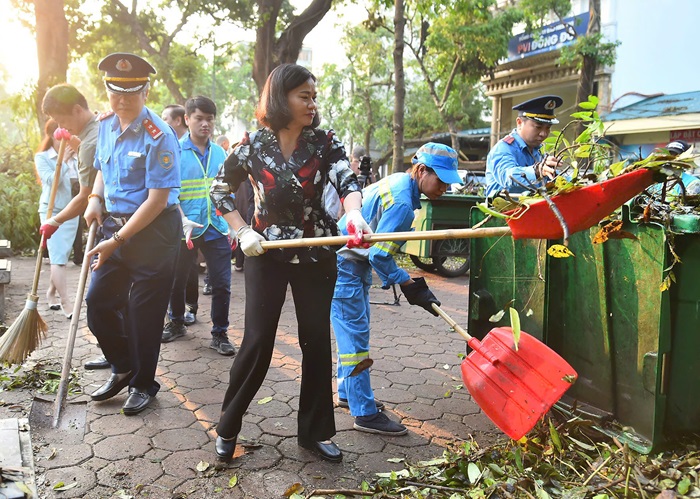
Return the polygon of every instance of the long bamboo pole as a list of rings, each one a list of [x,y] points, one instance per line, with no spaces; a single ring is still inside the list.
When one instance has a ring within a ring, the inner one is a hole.
[[[390,241],[431,240],[480,238],[506,236],[512,234],[509,227],[486,227],[475,229],[452,229],[421,231],[413,231],[389,233],[380,233],[368,234],[363,237],[363,241],[371,243]],[[290,239],[261,242],[261,246],[266,249],[292,248],[318,246],[337,246],[346,244],[353,236],[333,236],[327,237]]]

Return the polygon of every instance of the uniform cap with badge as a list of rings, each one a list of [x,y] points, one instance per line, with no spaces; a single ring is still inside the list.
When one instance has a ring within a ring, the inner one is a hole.
[[[521,103],[511,109],[519,111],[518,116],[528,118],[541,123],[551,125],[560,123],[554,114],[554,110],[563,104],[563,99],[555,95],[546,95],[540,97],[534,98]]]
[[[120,94],[134,94],[143,90],[150,82],[149,74],[156,74],[154,67],[144,59],[134,54],[128,53],[112,53],[101,60],[97,69],[105,71],[104,81],[107,89],[112,92]]]

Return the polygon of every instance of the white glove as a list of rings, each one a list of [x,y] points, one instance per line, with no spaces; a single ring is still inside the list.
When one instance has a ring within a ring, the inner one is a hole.
[[[261,246],[261,242],[265,241],[265,238],[248,226],[244,226],[237,230],[237,235],[240,247],[244,254],[249,257],[262,255],[266,250]]]
[[[190,220],[187,217],[183,216],[182,219],[183,230],[186,241],[186,246],[187,244],[188,249],[192,250],[194,246],[191,239],[192,232],[194,228],[202,228],[203,225]]]
[[[358,209],[354,209],[346,213],[346,226],[349,235],[354,236],[347,244],[349,248],[359,247],[360,246],[366,248],[370,246],[368,243],[364,243],[362,239],[363,234],[372,234],[372,231],[370,227],[364,219],[360,210]]]

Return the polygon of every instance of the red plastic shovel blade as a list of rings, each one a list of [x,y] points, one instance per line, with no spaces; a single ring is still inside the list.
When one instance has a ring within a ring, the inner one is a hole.
[[[553,197],[552,200],[561,213],[571,234],[587,229],[595,225],[631,198],[653,183],[653,171],[646,169],[639,169],[608,180]],[[514,239],[528,238],[535,239],[559,239],[563,237],[563,231],[561,225],[545,200],[541,200],[530,204],[528,209],[520,208],[506,213],[518,217],[506,220]]]
[[[461,365],[463,380],[474,400],[499,429],[514,440],[518,440],[533,428],[537,422],[561,397],[577,378],[577,373],[563,358],[543,343],[525,332],[521,332],[518,351],[515,351],[511,327],[493,328],[479,344],[469,343],[474,349],[464,360]]]

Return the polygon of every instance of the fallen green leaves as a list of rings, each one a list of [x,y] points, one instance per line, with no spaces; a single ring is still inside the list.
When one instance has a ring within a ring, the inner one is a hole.
[[[56,393],[60,384],[61,372],[61,366],[58,364],[46,364],[42,362],[38,362],[32,366],[28,364],[22,365],[18,365],[13,368],[0,369],[0,391],[8,391],[20,389],[25,389],[36,390],[40,393]],[[79,378],[76,370],[71,370],[68,388],[69,394],[82,393],[82,389],[79,383]]]
[[[594,422],[575,419],[560,423],[546,417],[529,435],[517,442],[504,440],[481,450],[474,440],[444,451],[442,458],[408,464],[404,470],[377,474],[377,480],[370,485],[375,497],[476,499],[497,498],[556,498],[569,499],[626,497],[631,498],[654,498],[666,489],[687,497],[700,497],[700,453],[697,442],[680,446],[677,450],[656,455],[641,455],[595,429]]]

